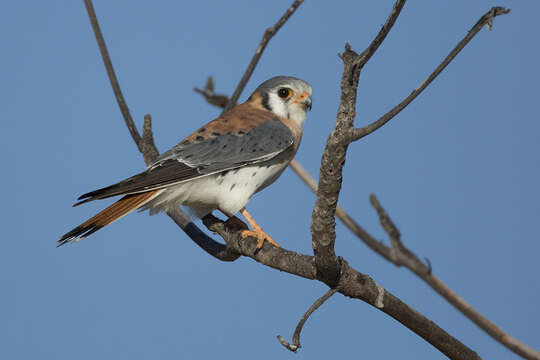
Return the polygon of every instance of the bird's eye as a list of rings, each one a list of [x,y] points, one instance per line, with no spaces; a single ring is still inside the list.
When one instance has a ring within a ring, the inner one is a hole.
[[[292,91],[288,88],[280,88],[278,91],[278,96],[282,98],[287,98],[291,95]]]

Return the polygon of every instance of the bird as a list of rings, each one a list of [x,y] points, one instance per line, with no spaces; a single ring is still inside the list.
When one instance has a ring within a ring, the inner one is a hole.
[[[306,82],[298,78],[289,76],[276,76],[260,84],[244,103],[235,106],[192,133],[148,165],[146,170],[112,185],[83,194],[73,206],[77,206],[92,201],[118,196],[122,196],[119,200],[57,239],[57,247],[72,242],[77,242],[130,213],[136,210],[142,211],[149,210],[151,215],[185,205],[195,216],[201,218],[217,210],[232,220],[239,211],[252,228],[245,226],[241,233],[242,238],[253,237],[257,238],[257,249],[261,248],[266,240],[274,246],[280,247],[257,223],[245,207],[253,195],[273,183],[283,172],[297,152],[302,136],[302,130],[308,110],[312,108],[312,87]]]

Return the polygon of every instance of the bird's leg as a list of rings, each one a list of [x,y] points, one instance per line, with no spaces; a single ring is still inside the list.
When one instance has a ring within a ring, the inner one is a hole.
[[[245,208],[241,208],[240,212],[247,221],[253,230],[243,230],[241,234],[242,238],[245,238],[250,236],[255,237],[258,239],[257,245],[257,249],[261,249],[264,243],[264,239],[271,243],[277,247],[280,247],[269,235],[264,232]]]

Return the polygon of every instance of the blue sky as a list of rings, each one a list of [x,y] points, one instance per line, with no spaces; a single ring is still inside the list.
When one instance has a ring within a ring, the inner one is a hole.
[[[291,358],[274,337],[279,333],[289,339],[300,316],[326,290],[323,285],[275,271],[244,258],[232,263],[219,263],[198,248],[166,216],[131,215],[78,244],[55,249],[55,239],[105,206],[107,201],[70,208],[78,195],[142,171],[144,164],[123,123],[104,70],[82,1],[5,2],[0,5],[2,39],[0,128],[4,173],[0,181],[8,204],[1,207],[2,229],[0,259],[0,357],[7,359],[124,359]],[[538,83],[540,79],[537,16],[540,4],[534,1],[457,1],[410,2],[382,47],[363,71],[359,88],[357,126],[371,122],[414,90],[483,13],[495,4],[512,8],[511,14],[496,19],[492,32],[485,28],[416,102],[379,131],[350,146],[340,203],[353,217],[379,239],[385,238],[367,196],[375,192],[399,227],[405,243],[420,256],[430,258],[434,273],[501,328],[538,350],[540,346],[538,269],[540,197]],[[132,2],[96,0],[95,4],[117,73],[133,117],[140,126],[145,113],[152,114],[157,147],[163,152],[219,112],[191,90],[203,86],[207,75],[214,75],[218,92],[232,93],[266,27],[275,22],[291,1]],[[257,84],[274,75],[294,75],[309,81],[314,88],[313,104],[297,159],[315,176],[318,172],[321,152],[336,115],[342,64],[336,55],[348,41],[358,52],[364,49],[385,20],[393,1],[344,1],[339,3],[307,1],[270,43],[241,99],[245,99]],[[438,351],[392,319],[363,303],[336,295],[311,317],[304,329],[298,359],[337,358],[443,358]],[[513,359],[517,357],[491,339],[408,271],[395,267],[373,253],[339,224],[335,250],[353,265],[478,352],[484,358]],[[289,169],[275,184],[253,198],[248,208],[267,232],[288,249],[311,254],[309,226],[314,197]]]

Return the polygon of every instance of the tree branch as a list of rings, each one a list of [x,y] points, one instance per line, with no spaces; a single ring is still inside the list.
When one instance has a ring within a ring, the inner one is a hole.
[[[327,300],[336,293],[340,289],[336,288],[331,288],[321,297],[314,302],[303,316],[297,325],[292,339],[292,344],[286,341],[281,335],[277,335],[278,341],[286,348],[291,351],[295,353],[301,347],[300,340],[300,335],[303,327],[305,323],[312,313],[320,307]]]
[[[492,24],[494,17],[501,15],[508,14],[511,10],[500,7],[492,7],[487,13],[483,15],[467,34],[432,73],[408,96],[401,102],[374,122],[362,128],[353,129],[351,141],[356,141],[368,135],[383,126],[400,112],[420,94],[444,69],[461,51],[478,32],[486,25],[491,29]]]
[[[95,37],[106,69],[109,80],[122,115],[133,140],[138,147],[140,152],[142,153],[142,149],[139,144],[141,139],[130,113],[130,112],[123,95],[117,78],[113,67],[107,47],[98,22],[93,4],[91,0],[84,0],[84,2]]]
[[[216,94],[214,91],[214,81],[212,76],[209,76],[205,85],[205,88],[201,90],[201,89],[195,87],[193,90],[198,93],[204,96],[207,102],[212,105],[222,108],[222,109],[226,107],[230,100],[228,96],[223,94]]]
[[[237,101],[248,82],[264,51],[268,43],[279,30],[288,20],[303,2],[303,0],[295,0],[292,4],[286,11],[283,16],[279,19],[277,23],[272,26],[267,28],[248,66],[235,90],[223,112],[229,110],[236,105]]]

